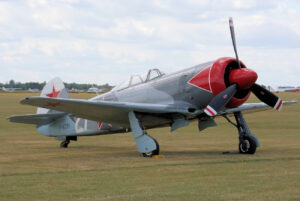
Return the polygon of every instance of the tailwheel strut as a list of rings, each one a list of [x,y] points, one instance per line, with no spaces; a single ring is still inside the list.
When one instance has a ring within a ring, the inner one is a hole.
[[[77,141],[77,136],[66,136],[64,140],[61,142],[60,147],[63,148],[68,148],[68,144],[69,146],[71,139],[73,141]]]
[[[60,147],[63,148],[68,148],[68,146],[70,142],[70,140],[65,140],[61,142]]]

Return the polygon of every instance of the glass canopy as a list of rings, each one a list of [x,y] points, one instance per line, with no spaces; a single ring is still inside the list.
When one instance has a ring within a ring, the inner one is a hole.
[[[158,69],[151,69],[147,72],[139,74],[135,74],[130,77],[130,78],[123,82],[119,85],[112,89],[115,90],[113,91],[120,90],[133,86],[150,81],[158,78],[164,75],[166,75]]]

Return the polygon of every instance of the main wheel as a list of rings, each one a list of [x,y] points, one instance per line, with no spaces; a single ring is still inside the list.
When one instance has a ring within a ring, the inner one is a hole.
[[[257,147],[256,142],[251,136],[245,136],[243,140],[241,142],[240,140],[239,147],[239,152],[243,154],[254,154],[255,152]]]
[[[155,142],[157,148],[154,150],[150,152],[143,153],[143,156],[146,157],[151,157],[155,155],[159,155],[159,153],[160,151],[158,142],[153,138],[153,139]]]
[[[61,148],[68,148],[68,146],[70,142],[69,140],[64,140],[66,141],[62,141],[60,145]]]

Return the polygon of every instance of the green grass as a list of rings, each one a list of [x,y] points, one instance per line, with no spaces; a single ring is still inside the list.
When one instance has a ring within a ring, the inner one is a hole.
[[[158,140],[163,158],[157,159],[144,158],[137,153],[135,142],[130,134],[123,134],[88,137],[80,137],[78,142],[71,142],[69,149],[60,149],[58,141],[38,134],[34,126],[9,123],[5,117],[16,114],[35,113],[36,108],[18,104],[20,98],[39,94],[21,93],[0,93],[0,200],[78,200],[82,201],[101,200],[258,200],[300,200],[300,104],[294,104],[283,108],[280,113],[272,110],[244,115],[251,130],[259,138],[261,145],[255,155],[241,155],[236,153],[238,140],[237,130],[222,118],[216,119],[218,126],[198,133],[196,121],[189,126],[170,133],[169,128],[149,130],[149,134]],[[300,99],[300,93],[279,93],[283,100]],[[71,94],[73,98],[90,98],[91,94]],[[225,151],[230,151],[230,154],[221,154]],[[250,101],[257,101],[253,96]]]

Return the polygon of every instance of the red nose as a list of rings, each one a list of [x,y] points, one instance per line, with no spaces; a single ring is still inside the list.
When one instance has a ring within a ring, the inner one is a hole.
[[[231,71],[229,76],[229,80],[231,84],[235,84],[234,83],[238,85],[239,89],[244,90],[244,89],[248,89],[254,84],[257,79],[257,75],[254,71],[247,68],[242,68],[238,69],[235,69]]]

